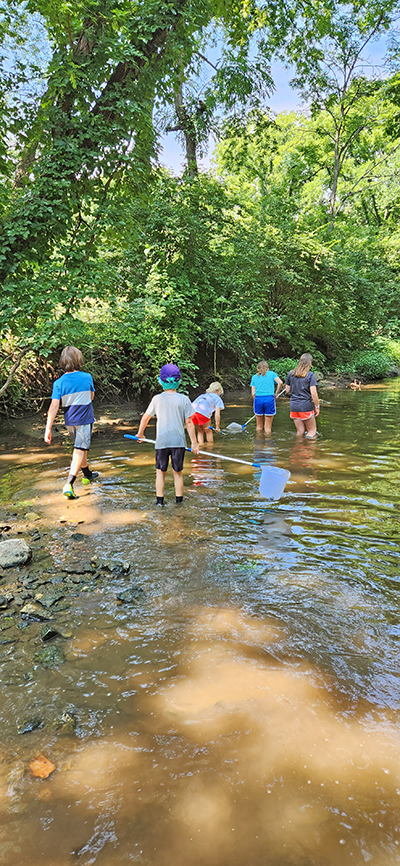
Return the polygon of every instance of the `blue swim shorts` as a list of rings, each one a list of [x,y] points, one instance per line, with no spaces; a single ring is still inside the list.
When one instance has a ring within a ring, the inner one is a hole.
[[[257,395],[254,399],[254,414],[260,416],[266,415],[271,416],[276,414],[275,400],[274,396],[265,396],[257,397]]]

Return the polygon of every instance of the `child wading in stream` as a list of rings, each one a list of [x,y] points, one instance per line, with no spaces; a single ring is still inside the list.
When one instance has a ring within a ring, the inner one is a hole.
[[[316,375],[311,372],[312,360],[312,356],[308,353],[304,353],[300,358],[297,367],[288,373],[286,380],[286,393],[290,395],[290,416],[294,422],[298,436],[303,436],[305,433],[306,438],[313,439],[317,437],[316,417],[319,415],[320,410]]]
[[[262,433],[264,428],[265,435],[271,435],[272,424],[274,416],[276,413],[276,398],[280,393],[283,383],[279,376],[274,372],[270,370],[267,361],[260,361],[257,366],[257,373],[251,378],[251,392],[254,402],[254,413],[256,417],[256,427],[257,433]]]
[[[191,449],[194,453],[198,453],[199,449],[196,438],[195,430],[191,417],[194,411],[192,403],[186,395],[176,393],[182,378],[179,369],[175,364],[166,364],[161,369],[158,381],[163,389],[163,393],[154,396],[141,420],[137,435],[139,440],[143,438],[144,432],[148,424],[154,416],[157,420],[157,427],[155,449],[156,471],[156,497],[157,505],[164,506],[164,498],[165,479],[170,457],[172,467],[177,504],[183,501],[183,465],[186,445],[185,432],[186,426],[191,442]]]
[[[44,441],[49,445],[52,440],[52,426],[61,404],[64,410],[64,419],[69,434],[74,444],[73,454],[68,479],[63,488],[63,495],[70,500],[78,498],[73,489],[73,485],[81,469],[83,474],[82,483],[89,484],[94,478],[98,477],[98,472],[91,472],[88,465],[87,454],[90,446],[92,427],[94,420],[94,415],[92,402],[94,397],[94,388],[92,376],[82,371],[83,363],[82,353],[75,346],[66,346],[60,357],[60,368],[64,371],[62,376],[54,382],[51,402],[48,412]]]
[[[205,434],[207,442],[213,443],[213,434],[210,425],[212,415],[215,411],[215,427],[217,432],[220,432],[220,411],[224,408],[224,404],[221,398],[223,394],[223,390],[222,385],[218,382],[212,382],[205,392],[195,399],[193,405],[196,413],[192,416],[192,420],[197,429],[197,438],[199,444],[203,444]]]

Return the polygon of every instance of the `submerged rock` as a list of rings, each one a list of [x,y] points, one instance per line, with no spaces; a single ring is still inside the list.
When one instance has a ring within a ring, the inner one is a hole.
[[[59,602],[58,602],[54,605],[52,609],[52,613],[56,613],[65,611],[70,609],[71,605],[71,602],[67,600]]]
[[[125,574],[129,573],[130,569],[130,564],[128,561],[112,560],[107,560],[100,565],[101,569],[109,572],[113,574]]]
[[[73,632],[71,628],[67,626],[65,626],[58,624],[57,628],[61,637],[65,639],[69,639],[73,636]]]
[[[65,710],[60,716],[54,720],[53,725],[55,729],[61,733],[66,734],[71,734],[75,732],[77,725],[77,721],[75,717],[71,711]]]
[[[117,599],[124,603],[134,603],[138,601],[144,595],[143,588],[134,585],[117,593]]]
[[[59,631],[55,626],[45,625],[39,630],[39,635],[42,641],[46,642],[54,638],[54,637],[61,636]]]
[[[39,663],[46,667],[56,667],[60,664],[64,663],[65,660],[62,648],[57,644],[45,647],[36,652],[34,656],[34,661]]]
[[[37,716],[25,716],[22,720],[17,722],[17,728],[18,734],[23,734],[31,732],[37,729],[42,726],[43,722],[41,718]]]
[[[5,541],[0,541],[0,566],[4,568],[10,568],[25,564],[30,561],[32,555],[32,551],[30,547],[24,539],[9,539]]]
[[[76,563],[69,565],[65,566],[63,570],[68,574],[73,574],[82,575],[92,573],[95,567],[91,564],[84,564]]]
[[[129,573],[130,569],[130,563],[126,561],[113,561],[108,564],[108,568],[111,573],[118,574],[125,574]]]
[[[7,598],[4,596],[0,596],[0,610],[5,610],[8,606],[9,602]]]
[[[42,641],[45,642],[49,641],[56,637],[59,637],[67,639],[72,637],[73,633],[72,629],[68,627],[62,625],[57,624],[57,625],[43,625],[39,631],[39,635]]]
[[[9,630],[3,634],[3,632],[0,633],[0,646],[6,646],[10,644],[18,642],[19,636],[15,631],[15,627],[12,631]]]

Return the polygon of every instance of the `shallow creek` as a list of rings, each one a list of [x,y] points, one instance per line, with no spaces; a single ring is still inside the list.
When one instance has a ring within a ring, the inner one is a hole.
[[[175,506],[171,478],[167,483],[165,509],[154,506],[154,456],[151,445],[134,443],[119,437],[94,439],[90,464],[100,472],[100,481],[87,489],[76,483],[79,500],[68,503],[60,496],[70,453],[62,441],[48,449],[32,439],[8,441],[4,428],[0,437],[0,522],[17,521],[28,541],[33,522],[41,541],[32,540],[33,562],[10,574],[2,571],[0,586],[38,571],[56,575],[65,567],[106,560],[112,568],[93,580],[90,574],[65,597],[65,608],[47,618],[63,625],[63,661],[49,668],[36,661],[42,623],[26,617],[18,640],[0,644],[0,862],[6,866],[117,866],[134,863],[148,866],[346,866],[368,863],[377,866],[400,864],[400,693],[399,446],[400,380],[368,387],[359,393],[326,391],[319,421],[320,437],[316,443],[295,439],[285,400],[279,401],[272,440],[256,439],[252,423],[244,434],[216,436],[212,450],[249,460],[263,460],[290,469],[292,477],[280,502],[272,505],[259,497],[257,470],[205,456],[186,457],[184,505]],[[43,754],[57,767],[45,781],[31,775],[28,761]],[[250,417],[250,403],[244,400],[225,409],[222,426]],[[133,603],[120,603],[117,594],[133,584],[144,590]],[[29,713],[42,721],[39,728],[21,735],[17,725]],[[131,563],[127,574],[112,570],[114,560]],[[74,719],[74,726],[56,726],[55,718]]]

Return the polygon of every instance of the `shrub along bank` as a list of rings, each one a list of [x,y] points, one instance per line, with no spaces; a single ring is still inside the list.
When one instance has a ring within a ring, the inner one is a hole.
[[[145,400],[157,387],[157,368],[136,361],[127,345],[101,346],[85,345],[80,342],[85,358],[85,369],[92,373],[95,382],[97,399],[117,403],[133,399]],[[62,346],[49,357],[26,356],[0,406],[0,413],[9,416],[28,414],[46,408],[54,380],[59,374],[58,361]],[[365,382],[381,379],[398,374],[400,363],[400,341],[389,340],[384,347],[382,340],[375,348],[349,353],[344,362],[328,364],[321,353],[315,352],[313,370],[319,380],[332,376],[338,377],[339,383],[356,377]],[[183,372],[182,388],[187,391],[205,387],[215,378],[219,379],[226,389],[248,388],[250,379],[260,358],[267,357],[270,366],[284,382],[288,372],[296,366],[299,357],[273,357],[264,354],[250,358],[239,366],[232,366],[222,353],[218,370],[213,369],[211,358],[204,351],[202,367],[191,363],[185,363],[185,359],[176,358]]]

